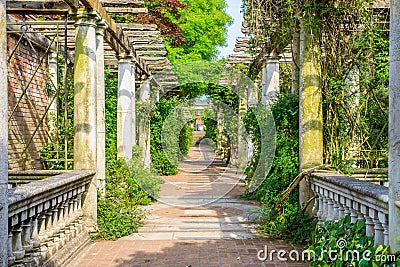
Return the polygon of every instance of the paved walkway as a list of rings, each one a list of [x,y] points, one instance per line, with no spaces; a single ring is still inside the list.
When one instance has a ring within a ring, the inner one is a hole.
[[[159,201],[147,208],[151,213],[137,233],[120,239],[116,241],[100,241],[92,243],[72,265],[84,267],[91,266],[175,266],[179,267],[212,266],[309,266],[305,263],[279,261],[276,252],[271,260],[262,261],[257,258],[258,251],[267,248],[268,252],[282,250],[289,252],[298,248],[284,241],[266,239],[258,236],[250,219],[255,216],[258,207],[251,201],[237,198],[245,189],[240,176],[235,171],[224,164],[206,144],[201,143],[197,146],[190,149],[189,155],[179,166],[179,173],[174,176],[164,177],[166,182],[162,187]]]

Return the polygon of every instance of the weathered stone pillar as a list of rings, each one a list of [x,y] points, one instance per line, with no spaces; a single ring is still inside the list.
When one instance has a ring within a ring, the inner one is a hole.
[[[8,266],[8,199],[7,194],[8,186],[8,87],[7,80],[8,82],[7,65],[7,44],[6,21],[6,0],[0,0],[0,80],[2,81],[0,84],[0,266]]]
[[[246,136],[245,131],[246,133],[245,127],[243,123],[243,120],[247,112],[247,98],[243,97],[239,97],[239,106],[238,127],[238,156],[238,169],[243,172],[247,164],[247,143]]]
[[[74,79],[74,168],[78,170],[96,170],[97,166],[96,160],[97,154],[96,147],[97,137],[96,139],[97,125],[97,111],[96,100],[97,96],[96,89],[96,35],[95,31],[97,15],[90,9],[79,9],[76,18],[76,33],[75,54]],[[95,176],[90,184],[82,205],[85,225],[89,231],[94,231],[97,227],[97,179]]]
[[[258,85],[256,84],[253,85],[255,86],[249,86],[247,90],[247,107],[248,109],[258,103]],[[248,139],[247,141],[246,158],[247,162],[249,161],[253,154],[254,150],[254,145],[249,135],[247,135]]]
[[[321,57],[321,50],[317,43],[313,42],[314,38],[308,30],[301,26],[301,31],[300,35],[301,41],[301,50],[300,79],[299,102],[299,151],[300,170],[302,170],[323,164],[323,133],[322,110],[322,94],[320,77],[321,73],[321,67],[320,63]],[[304,178],[300,184],[300,195],[299,200],[302,207],[311,196],[310,184]],[[309,212],[313,206],[309,205]]]
[[[139,145],[142,149],[144,162],[144,167],[146,168],[150,168],[151,159],[150,150],[150,126],[149,117],[146,117],[140,116],[138,134],[138,139]],[[140,90],[139,99],[141,104],[146,104],[150,99],[151,90],[151,86],[150,81],[146,80],[148,81],[144,81],[140,88]]]
[[[105,91],[104,68],[104,32],[107,27],[106,23],[103,21],[97,22],[96,33],[96,74],[97,96],[97,143],[96,147],[97,153],[97,188],[103,198],[106,192],[105,183],[106,158],[105,149],[106,144],[105,125]]]
[[[355,123],[358,124],[360,118],[359,114],[360,102],[360,74],[359,69],[356,67],[350,70],[345,81],[346,85],[345,89],[346,99],[347,104]],[[359,148],[360,141],[357,132],[357,125],[353,125],[353,131],[350,135],[351,140],[351,144],[349,144],[348,151],[348,156],[352,158],[357,156]],[[353,163],[352,167],[357,168],[357,163]],[[348,124],[348,130],[350,130],[350,121]]]
[[[131,137],[132,142],[132,146],[136,146],[137,144],[137,127],[136,108],[136,63],[136,59],[132,58],[131,64],[132,76],[132,98],[131,102],[132,106],[131,111],[131,119],[132,126],[131,124],[132,132],[132,139]]]
[[[49,94],[49,101],[52,101],[49,108],[48,113],[48,127],[50,135],[51,136],[56,136],[57,126],[57,98],[53,100],[54,96],[55,96],[56,92]],[[55,53],[49,53],[48,58],[48,66],[50,77],[51,90],[52,90],[56,91],[58,87],[58,69],[57,54]]]
[[[123,54],[119,57],[118,72],[118,102],[117,125],[117,141],[118,155],[123,158],[130,159],[132,158],[132,149],[134,137],[134,133],[132,127],[133,122],[132,115],[132,109],[135,101],[134,94],[135,90],[132,69],[132,56]]]
[[[389,244],[392,252],[400,251],[400,81],[399,77],[400,73],[400,1],[392,0],[390,2],[390,62],[389,85]]]
[[[262,94],[261,103],[265,104],[276,101],[279,95],[279,57],[276,55],[271,55],[266,57],[265,62],[265,67],[263,68],[262,79]]]
[[[299,31],[295,31],[293,35],[292,48],[292,56],[293,54],[292,63],[292,80],[291,93],[297,95],[299,90],[300,74],[300,33]]]

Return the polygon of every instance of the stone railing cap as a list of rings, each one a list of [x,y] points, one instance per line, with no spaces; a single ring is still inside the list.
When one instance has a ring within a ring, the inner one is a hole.
[[[383,186],[360,180],[339,174],[331,173],[326,173],[315,172],[311,176],[322,180],[330,183],[337,186],[337,187],[341,187],[349,190],[354,191],[360,194],[374,198],[383,202],[388,202],[388,187]]]

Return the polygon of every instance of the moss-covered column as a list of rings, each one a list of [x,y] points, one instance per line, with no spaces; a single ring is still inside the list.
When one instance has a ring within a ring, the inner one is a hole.
[[[97,23],[96,32],[96,74],[97,96],[97,149],[97,184],[98,190],[104,198],[105,192],[105,181],[106,159],[105,148],[106,144],[105,125],[105,91],[104,68],[104,32],[107,27],[106,23],[102,20]]]
[[[139,120],[138,135],[138,143],[142,150],[143,154],[144,164],[145,168],[149,168],[150,166],[151,161],[150,148],[150,126],[149,117],[145,116],[140,116]],[[139,98],[140,102],[141,105],[145,105],[149,102],[151,94],[151,86],[150,81],[146,80],[148,81],[144,81],[140,88]],[[146,114],[141,114],[144,115]]]
[[[300,32],[296,30],[293,34],[292,47],[292,78],[291,93],[297,95],[299,90],[300,74]]]
[[[57,126],[57,99],[53,99],[55,95],[55,91],[57,90],[58,86],[58,69],[57,54],[55,53],[49,53],[48,58],[48,68],[50,76],[49,79],[50,79],[49,83],[52,84],[51,89],[52,93],[49,94],[49,101],[53,101],[52,102],[48,104],[50,105],[48,112],[48,127],[50,135],[51,136],[56,136]]]
[[[239,106],[238,127],[238,149],[237,153],[238,161],[238,169],[242,171],[243,171],[247,164],[247,143],[245,131],[245,127],[243,123],[244,118],[247,112],[247,98],[245,97],[240,97],[239,100]]]
[[[96,170],[97,166],[96,159],[97,155],[96,146],[97,119],[96,92],[96,35],[95,31],[97,16],[91,9],[79,9],[76,15],[76,33],[75,54],[74,77],[74,168],[78,170]],[[84,224],[90,232],[97,229],[97,179],[95,176],[90,184],[83,202]]]
[[[6,0],[0,0],[0,80],[2,81],[0,84],[0,266],[8,266],[7,248],[8,240],[8,199],[7,195],[8,181],[8,87],[7,80],[8,82],[7,73],[7,45],[6,22]]]
[[[134,83],[134,79],[132,69],[132,56],[123,54],[119,56],[118,71],[118,100],[117,123],[117,142],[118,156],[122,158],[131,159],[132,157],[132,149],[134,137],[134,133],[132,127],[133,122],[132,115],[132,109],[135,101],[134,94],[135,90]]]
[[[400,1],[395,0],[391,0],[390,7],[390,62],[389,85],[389,244],[393,253],[400,250],[400,77]]]
[[[265,67],[263,68],[262,79],[262,94],[261,101],[263,104],[272,103],[277,100],[279,93],[279,78],[280,80],[279,71],[279,56],[275,55],[270,55],[265,58]]]
[[[323,163],[323,135],[322,106],[321,73],[321,67],[320,63],[321,57],[321,50],[316,41],[316,33],[312,34],[308,28],[301,27],[300,40],[301,38],[300,75],[299,106],[299,150],[300,170],[307,169],[319,165]],[[303,206],[311,196],[310,184],[304,178],[300,184],[300,204]],[[309,209],[313,206],[309,204]]]

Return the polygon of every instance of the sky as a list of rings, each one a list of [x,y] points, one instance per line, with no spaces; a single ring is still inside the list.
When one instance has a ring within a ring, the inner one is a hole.
[[[227,42],[228,46],[226,47],[220,47],[219,51],[220,51],[219,59],[220,58],[226,58],[231,54],[233,53],[234,45],[235,47],[236,37],[244,35],[241,33],[241,29],[243,18],[243,16],[241,12],[240,14],[242,2],[241,0],[225,0],[228,6],[227,11],[228,14],[234,19],[234,23],[228,28]]]

